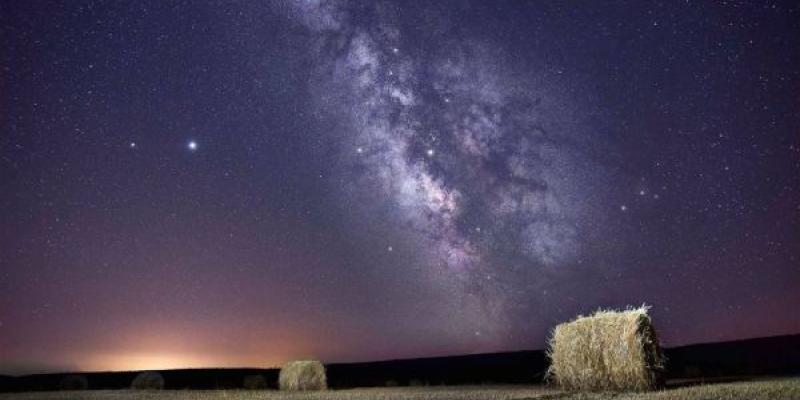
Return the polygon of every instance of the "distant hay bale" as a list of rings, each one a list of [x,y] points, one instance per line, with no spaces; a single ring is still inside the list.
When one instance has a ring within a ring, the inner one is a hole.
[[[547,378],[566,390],[611,391],[638,391],[651,390],[663,384],[664,361],[648,311],[648,306],[622,311],[599,311],[588,317],[579,316],[573,321],[560,324],[555,328],[549,343],[548,355],[551,361]]]
[[[165,383],[164,379],[160,373],[151,371],[143,372],[137,375],[133,380],[131,384],[131,389],[140,390],[160,390],[164,388]]]
[[[243,387],[250,390],[267,389],[267,382],[266,378],[262,375],[248,375],[243,378]]]
[[[88,379],[83,375],[68,375],[59,380],[59,390],[88,390]]]
[[[286,363],[281,369],[279,375],[279,386],[280,390],[296,391],[317,390],[323,390],[327,389],[327,385],[325,367],[320,361],[314,360],[302,360],[300,361],[291,361]]]

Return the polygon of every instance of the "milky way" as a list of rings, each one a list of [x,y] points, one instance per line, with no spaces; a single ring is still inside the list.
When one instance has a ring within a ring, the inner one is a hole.
[[[345,195],[389,206],[385,216],[395,221],[397,228],[424,245],[424,262],[438,281],[451,287],[454,280],[467,294],[480,296],[495,318],[513,295],[508,271],[528,269],[524,279],[535,281],[540,268],[563,268],[575,262],[581,252],[580,232],[586,212],[582,199],[592,196],[592,180],[602,179],[602,170],[580,150],[580,139],[592,129],[570,118],[571,108],[584,102],[560,93],[537,71],[517,72],[510,51],[481,40],[463,36],[459,30],[426,32],[410,40],[396,21],[397,8],[389,4],[355,5],[338,1],[295,4],[294,15],[316,34],[315,60],[320,61],[316,96],[328,98],[323,107],[327,112],[344,114],[346,130],[338,150],[347,162],[341,173],[349,176]],[[446,14],[439,14],[437,24],[449,26]]]

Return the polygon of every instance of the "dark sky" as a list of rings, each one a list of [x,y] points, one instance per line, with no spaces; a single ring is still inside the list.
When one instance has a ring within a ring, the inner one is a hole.
[[[0,3],[0,372],[223,366],[273,366],[295,356],[347,361],[543,348],[548,331],[558,322],[601,308],[648,304],[665,346],[800,332],[800,7],[794,2],[546,2],[438,1],[434,2],[70,1],[8,1]]]

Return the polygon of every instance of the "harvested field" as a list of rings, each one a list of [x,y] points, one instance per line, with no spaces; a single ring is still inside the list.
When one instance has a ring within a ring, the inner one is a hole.
[[[643,393],[568,393],[541,386],[466,386],[371,388],[344,390],[331,390],[319,392],[282,392],[275,390],[254,391],[250,390],[218,390],[196,391],[192,390],[136,391],[123,390],[113,391],[78,391],[15,393],[0,394],[0,400],[215,400],[219,399],[236,400],[269,400],[292,399],[327,400],[476,400],[482,399],[495,400],[529,399],[604,400],[608,399],[623,400],[689,400],[712,399],[739,400],[781,400],[800,399],[800,378],[782,378],[689,386]]]

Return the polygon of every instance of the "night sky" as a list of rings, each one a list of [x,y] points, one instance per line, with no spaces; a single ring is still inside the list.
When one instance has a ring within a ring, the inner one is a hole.
[[[434,2],[102,1],[4,1],[0,9],[0,373],[189,367],[275,366],[290,358],[317,357],[328,362],[413,357],[544,348],[546,336],[555,323],[604,307],[648,304],[664,346],[800,332],[800,6],[795,2],[548,2],[438,1]]]

